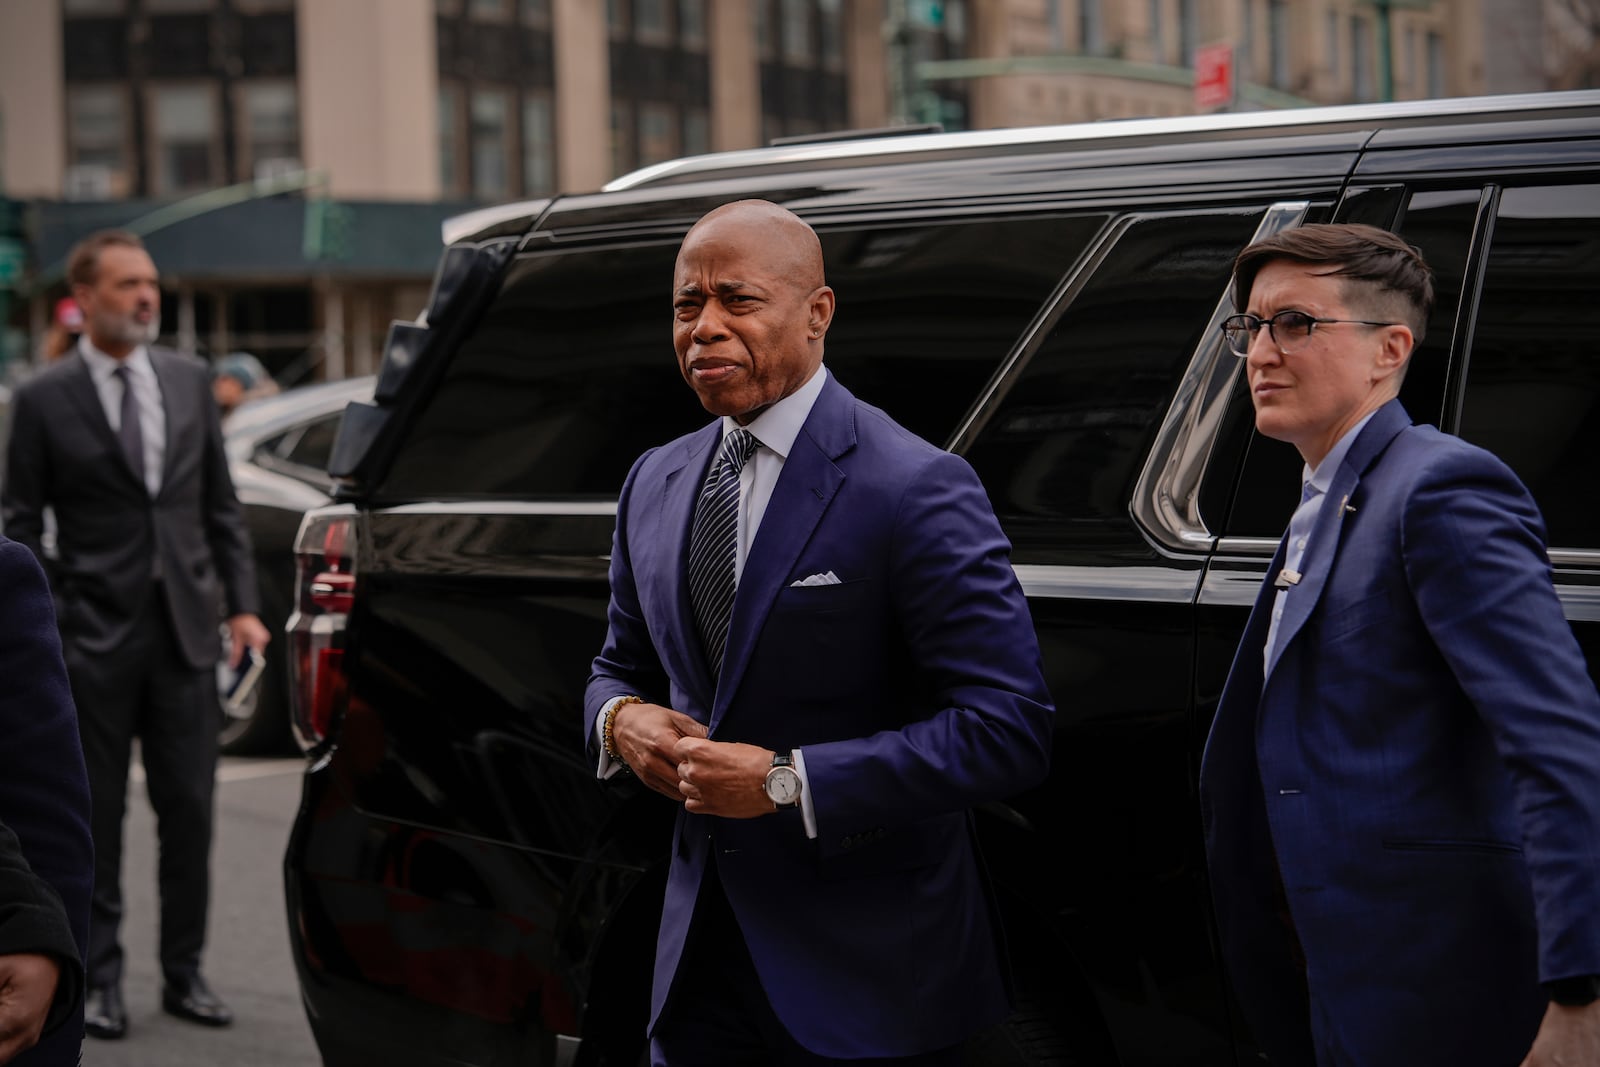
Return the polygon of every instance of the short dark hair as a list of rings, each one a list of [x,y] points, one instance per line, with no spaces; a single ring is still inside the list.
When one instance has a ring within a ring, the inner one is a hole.
[[[103,250],[109,247],[127,247],[142,251],[146,249],[139,236],[127,230],[108,229],[95,232],[80,240],[70,251],[67,262],[66,276],[69,286],[93,286],[98,269],[98,261]]]
[[[1353,224],[1312,224],[1289,229],[1247,246],[1236,258],[1234,265],[1234,302],[1236,310],[1245,311],[1255,277],[1267,263],[1282,259],[1313,266],[1325,265],[1331,268],[1323,273],[1366,284],[1385,301],[1385,317],[1400,317],[1410,328],[1418,345],[1422,339],[1434,302],[1432,273],[1419,250],[1392,232],[1374,226]]]

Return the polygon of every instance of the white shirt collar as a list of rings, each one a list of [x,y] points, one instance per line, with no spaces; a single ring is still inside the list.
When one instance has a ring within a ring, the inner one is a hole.
[[[122,361],[98,349],[87,334],[80,336],[79,347],[96,385],[102,385],[111,378],[118,366],[127,365],[132,374],[141,378],[152,378],[154,373],[146,345],[139,345]]]
[[[812,376],[795,392],[773,404],[743,428],[751,432],[761,444],[785,460],[827,379],[827,369],[820,364]],[[722,430],[723,436],[740,425],[730,416],[724,416]]]

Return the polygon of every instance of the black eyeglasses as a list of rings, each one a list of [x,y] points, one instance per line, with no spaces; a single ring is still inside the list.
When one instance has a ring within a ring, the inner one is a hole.
[[[1221,329],[1230,350],[1238,357],[1248,357],[1250,344],[1257,331],[1264,326],[1268,328],[1269,334],[1281,352],[1290,354],[1308,340],[1317,325],[1346,323],[1378,327],[1402,325],[1398,323],[1358,320],[1317,318],[1301,311],[1283,310],[1265,319],[1251,314],[1235,314],[1223,320]]]

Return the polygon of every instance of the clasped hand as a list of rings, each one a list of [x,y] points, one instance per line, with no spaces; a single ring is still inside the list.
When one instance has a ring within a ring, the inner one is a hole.
[[[59,964],[53,959],[41,954],[19,953],[0,956],[0,1064],[6,1063],[38,1042],[51,1007],[59,978]]]
[[[749,744],[708,740],[705,726],[687,715],[661,705],[634,703],[619,708],[611,728],[615,746],[635,775],[650,789],[683,804],[688,812],[735,818],[750,818],[770,813],[775,808],[762,786],[773,756],[772,750]]]

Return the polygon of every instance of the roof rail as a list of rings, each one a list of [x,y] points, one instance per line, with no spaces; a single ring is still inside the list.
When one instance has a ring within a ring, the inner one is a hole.
[[[828,131],[806,134],[772,138],[768,142],[768,147],[777,147],[891,137],[945,132],[941,123],[922,123],[895,126],[837,131]]]
[[[661,183],[714,178],[751,168],[841,165],[890,154],[904,159],[918,153],[957,150],[972,152],[1019,150],[1085,141],[1258,130],[1325,123],[1382,123],[1549,109],[1600,107],[1600,89],[1342,105],[1101,122],[982,130],[886,138],[860,134],[832,142],[809,136],[805,142],[692,156],[650,165],[617,177],[602,187],[607,193]]]

